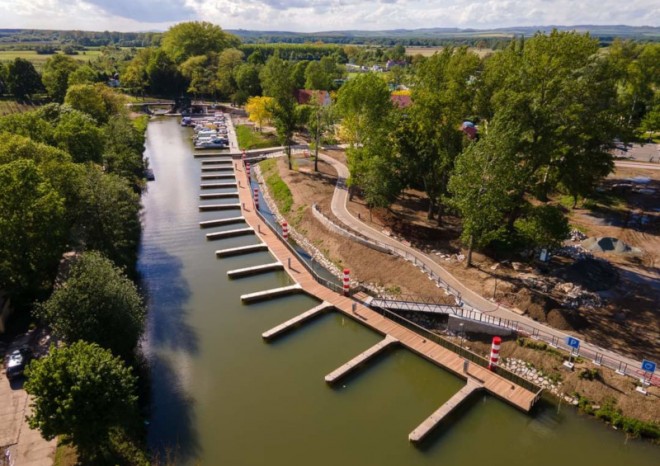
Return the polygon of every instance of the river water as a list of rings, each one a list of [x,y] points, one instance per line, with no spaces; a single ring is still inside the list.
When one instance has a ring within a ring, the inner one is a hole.
[[[274,261],[268,252],[217,259],[214,250],[256,243],[252,236],[206,242],[205,232],[237,228],[233,225],[202,231],[197,224],[203,220],[236,216],[238,211],[198,212],[201,163],[193,158],[189,129],[181,128],[175,118],[153,120],[148,127],[146,152],[156,177],[143,197],[144,229],[139,265],[148,298],[149,314],[145,346],[151,365],[152,391],[149,445],[163,454],[176,454],[178,464],[227,465],[380,465],[539,465],[575,464],[608,466],[660,464],[660,449],[648,443],[626,440],[626,436],[576,412],[572,408],[543,403],[529,416],[491,397],[480,396],[431,437],[422,448],[414,448],[406,438],[413,429],[461,387],[462,381],[403,349],[390,351],[335,388],[325,385],[324,376],[381,339],[363,326],[332,312],[271,343],[264,343],[260,333],[318,304],[307,296],[296,296],[243,306],[239,295],[291,283],[284,271],[230,281],[226,271]],[[231,199],[210,202],[237,202]]]

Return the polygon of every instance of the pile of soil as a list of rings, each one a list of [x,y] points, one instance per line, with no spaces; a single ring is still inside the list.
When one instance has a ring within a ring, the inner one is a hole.
[[[591,292],[602,291],[613,288],[619,282],[619,275],[615,267],[607,261],[593,258],[585,258],[576,262],[558,274],[564,280],[574,283]]]
[[[593,252],[612,252],[622,254],[632,252],[635,250],[619,239],[611,237],[601,237],[599,238],[588,238],[581,243],[584,248]]]

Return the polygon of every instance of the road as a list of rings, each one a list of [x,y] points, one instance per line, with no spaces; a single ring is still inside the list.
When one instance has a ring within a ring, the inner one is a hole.
[[[447,270],[423,253],[400,242],[367,225],[352,215],[347,208],[348,192],[345,186],[345,182],[349,174],[348,168],[344,165],[328,155],[320,154],[320,158],[334,167],[338,174],[338,181],[332,198],[331,209],[333,213],[344,225],[360,234],[378,242],[383,243],[413,258],[416,262],[425,264],[426,268],[432,271],[446,283],[460,294],[462,301],[473,308],[489,315],[521,323],[527,326],[555,337],[562,343],[570,335],[521,315],[514,311],[486,299],[465,286]],[[603,355],[607,358],[616,359],[625,363],[630,367],[630,372],[641,367],[641,361],[630,358],[605,349],[593,343],[582,341],[581,346],[581,351],[588,351]]]
[[[642,162],[626,161],[622,161],[618,160],[620,161],[615,161],[615,166],[622,168],[634,168],[641,169],[656,170],[660,170],[660,163],[648,163]]]

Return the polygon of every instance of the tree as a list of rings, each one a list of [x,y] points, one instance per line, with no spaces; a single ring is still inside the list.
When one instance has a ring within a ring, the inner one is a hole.
[[[112,456],[111,438],[114,430],[131,429],[138,418],[136,387],[137,380],[130,369],[118,358],[96,344],[79,341],[67,347],[52,348],[48,356],[31,362],[26,371],[28,378],[25,384],[26,391],[33,396],[32,414],[27,418],[31,428],[37,428],[47,441],[59,436],[61,442],[75,446],[80,459],[91,464],[105,463],[106,458]]]
[[[144,147],[144,136],[140,131],[139,132],[128,118],[113,118],[104,128],[106,143],[103,155],[103,163],[107,173],[113,173],[120,176],[129,182],[132,188],[137,192],[141,189],[143,183],[145,164],[143,157]]]
[[[263,122],[271,119],[272,115],[269,109],[274,105],[272,97],[258,96],[249,98],[245,107],[249,119],[258,125],[259,130],[262,130]]]
[[[277,56],[273,55],[268,59],[261,72],[262,86],[265,94],[273,98],[268,108],[272,116],[277,132],[280,143],[285,146],[287,155],[289,169],[292,169],[291,154],[291,146],[293,134],[299,120],[294,96],[295,84],[292,77],[292,68],[290,64],[281,59]]]
[[[91,251],[82,254],[72,265],[65,283],[56,289],[48,300],[39,306],[38,314],[52,329],[57,336],[67,342],[71,343],[81,340],[96,343],[129,362],[135,359],[134,352],[144,327],[145,307],[136,286],[109,260],[97,252]]]
[[[296,62],[294,66],[292,71],[294,83],[294,87],[297,89],[301,89],[306,88],[306,76],[305,78],[307,68],[311,62],[305,60],[301,60]],[[315,89],[313,88],[307,87],[309,89]]]
[[[17,58],[7,65],[6,78],[6,83],[8,92],[17,98],[22,99],[28,98],[33,94],[42,90],[43,86],[40,76],[34,67],[32,63],[27,60],[21,58]]]
[[[183,22],[169,28],[163,36],[161,43],[161,47],[164,52],[169,55],[174,62],[178,64],[182,63],[190,57],[204,55],[210,52],[214,52],[219,53],[226,48],[236,47],[241,43],[237,37],[223,31],[220,27],[208,22],[203,22],[195,21],[193,22]]]
[[[217,87],[220,92],[233,100],[238,88],[235,78],[235,70],[243,63],[244,55],[242,51],[234,48],[226,48],[218,56],[217,79]]]
[[[555,247],[559,247],[564,240],[568,237],[570,230],[568,222],[565,216],[559,207],[548,205],[530,206],[523,218],[519,218],[515,224],[516,231],[521,235],[526,245],[538,248],[544,247],[548,248]]]
[[[54,145],[68,152],[76,163],[91,162],[100,163],[103,159],[101,158],[104,148],[104,139],[103,130],[99,128],[97,124],[91,116],[80,111],[63,106],[58,117],[53,123],[55,124],[53,135]]]
[[[189,57],[185,62],[180,65],[179,69],[182,75],[188,80],[189,84],[187,92],[197,95],[213,95],[217,92],[218,82],[216,75],[217,65],[217,59],[207,55]]]
[[[180,72],[175,63],[165,51],[161,49],[157,49],[150,54],[148,62],[145,69],[148,80],[150,92],[159,95],[177,95],[186,90],[186,81]]]
[[[243,102],[237,102],[240,104],[248,100],[249,97],[260,95],[262,91],[261,88],[261,83],[259,77],[259,69],[255,65],[244,63],[236,68],[234,71],[234,78],[239,92],[244,97]]]
[[[98,83],[93,85],[89,84],[81,84],[70,86],[65,97],[65,103],[76,109],[88,114],[99,123],[105,123],[109,120],[111,116],[125,114],[124,98],[103,84]]]
[[[47,290],[51,285],[64,245],[65,232],[63,198],[45,178],[33,160],[19,159],[0,165],[0,213],[0,288],[6,290],[14,297],[21,298]]]
[[[119,266],[132,273],[137,259],[137,250],[140,237],[141,227],[139,214],[140,210],[139,197],[126,180],[114,174],[106,174],[98,166],[88,166],[84,175],[80,181],[80,186],[75,187],[78,198],[75,213],[76,217],[73,227],[73,235],[80,243],[83,249],[99,251]]]
[[[47,92],[52,99],[57,102],[62,103],[65,97],[69,83],[69,77],[79,66],[78,62],[69,56],[61,54],[56,54],[51,57],[45,62],[42,76],[42,80]]]
[[[77,68],[77,69],[70,73],[68,81],[68,85],[85,84],[93,84],[100,81],[99,75],[90,65],[84,65]]]

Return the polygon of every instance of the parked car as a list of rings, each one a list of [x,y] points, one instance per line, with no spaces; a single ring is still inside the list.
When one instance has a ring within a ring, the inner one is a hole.
[[[22,347],[14,351],[10,354],[6,369],[6,373],[7,377],[10,381],[23,375],[24,369],[33,357],[33,353],[29,347]]]

